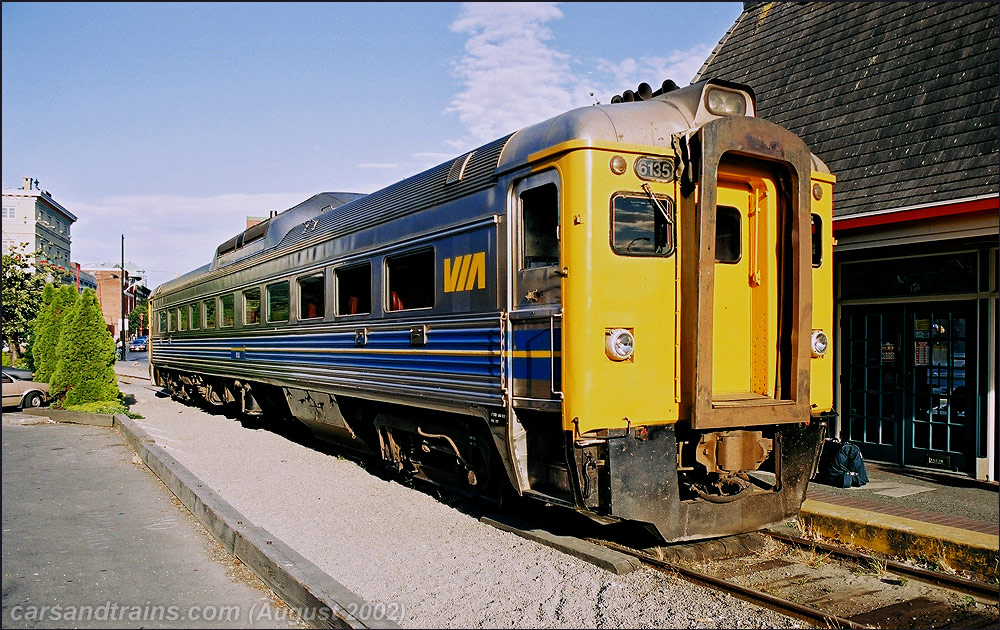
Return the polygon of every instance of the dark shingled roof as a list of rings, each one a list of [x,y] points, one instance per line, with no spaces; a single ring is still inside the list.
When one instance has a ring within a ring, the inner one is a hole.
[[[835,216],[840,216],[998,194],[1000,162],[998,151],[998,21],[1000,3],[823,2],[813,3],[746,2],[741,15],[694,79],[720,78],[749,85],[756,91],[759,115],[799,134],[838,178],[834,201]]]

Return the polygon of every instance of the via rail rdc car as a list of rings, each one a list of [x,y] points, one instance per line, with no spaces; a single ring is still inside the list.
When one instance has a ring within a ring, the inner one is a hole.
[[[298,419],[324,438],[379,456],[393,468],[470,495],[498,498],[508,483],[517,493],[575,509],[603,522],[643,522],[668,542],[751,531],[798,514],[832,407],[832,361],[827,350],[832,321],[831,204],[833,175],[796,135],[756,116],[753,92],[745,86],[710,79],[678,90],[670,80],[654,93],[646,83],[605,105],[578,108],[519,131],[372,194],[321,193],[221,244],[212,263],[161,286],[152,295],[151,369],[154,380],[178,397]]]

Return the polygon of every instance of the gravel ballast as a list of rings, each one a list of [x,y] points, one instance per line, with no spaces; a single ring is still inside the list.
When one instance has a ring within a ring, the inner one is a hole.
[[[492,527],[430,495],[371,474],[355,462],[296,442],[275,432],[246,425],[237,420],[167,399],[147,381],[122,377],[121,390],[136,397],[132,409],[145,417],[136,421],[165,450],[256,525],[269,531],[346,587],[373,605],[373,614],[385,614],[405,627],[487,628],[491,627],[702,628],[797,628],[805,624],[735,598],[644,568],[619,577],[568,555]]]

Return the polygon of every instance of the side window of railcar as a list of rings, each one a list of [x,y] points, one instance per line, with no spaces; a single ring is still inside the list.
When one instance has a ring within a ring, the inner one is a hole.
[[[434,276],[435,260],[433,248],[386,258],[385,262],[387,311],[398,311],[433,307],[435,281]]]
[[[201,328],[201,303],[199,302],[190,305],[190,314],[191,330],[197,330]]]
[[[522,254],[521,269],[558,265],[559,260],[558,203],[558,193],[556,185],[551,183],[524,191],[520,196],[521,207],[522,243]]]
[[[167,311],[168,325],[168,331],[171,332],[175,331],[175,313],[173,309]]]
[[[177,319],[178,331],[185,331],[188,327],[188,323],[187,319],[188,311],[187,306],[181,306],[176,309]]]
[[[259,288],[254,288],[243,291],[244,321],[244,325],[254,325],[260,322],[261,308],[261,293]]]
[[[718,206],[716,221],[716,251],[715,258],[716,262],[730,264],[739,262],[741,258],[741,216],[739,210],[733,207],[725,206]]]
[[[297,279],[298,291],[298,316],[299,320],[322,318],[325,314],[325,275],[317,274]]]
[[[161,310],[158,314],[158,332],[162,334],[169,331],[167,324],[167,313]]]
[[[205,317],[205,325],[206,329],[214,329],[216,326],[216,299],[212,298],[204,301]]]
[[[289,320],[290,306],[289,284],[287,280],[280,282],[267,285],[267,318],[268,322],[285,322]]]
[[[645,195],[622,195],[614,196],[612,203],[612,248],[618,255],[635,256],[670,256],[674,250],[673,217],[673,206],[670,199],[663,197],[657,197],[658,204]]]
[[[234,326],[235,316],[235,312],[234,303],[235,305],[234,295],[231,293],[220,296],[221,314],[221,327],[227,328]]]
[[[820,216],[816,214],[811,214],[811,221],[812,249],[812,267],[820,267],[822,263],[822,220]]]
[[[367,262],[359,265],[335,269],[336,297],[336,314],[339,316],[361,314],[367,314],[371,312],[371,285],[372,279],[371,264]]]

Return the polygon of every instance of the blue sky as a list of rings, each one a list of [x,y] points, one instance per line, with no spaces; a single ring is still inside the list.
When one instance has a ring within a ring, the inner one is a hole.
[[[72,259],[82,263],[120,259],[120,233],[126,234],[126,258],[147,270],[151,287],[210,261],[216,245],[245,228],[245,217],[283,210],[321,191],[371,192],[510,132],[572,108],[590,105],[645,81],[655,85],[667,77],[684,86],[741,12],[742,3],[207,3],[2,3],[2,187],[20,187],[22,176],[31,176],[79,219],[72,229]]]

